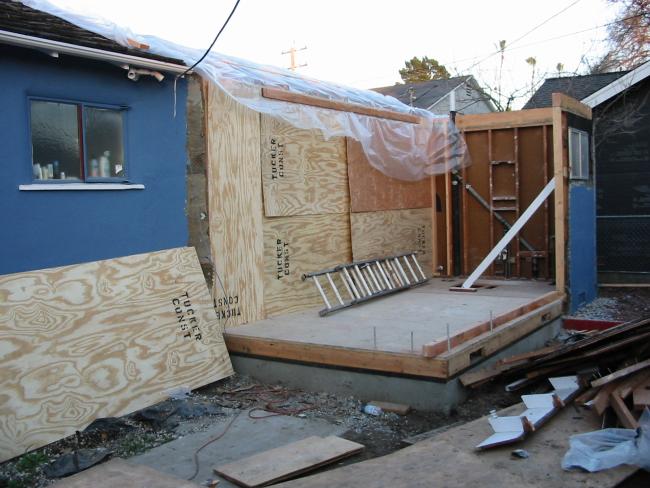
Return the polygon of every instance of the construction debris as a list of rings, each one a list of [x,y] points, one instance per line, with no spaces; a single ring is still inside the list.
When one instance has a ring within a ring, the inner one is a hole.
[[[645,410],[640,420],[640,426],[639,430],[610,428],[572,436],[570,440],[570,447],[562,462],[562,467],[567,470],[574,468],[579,468],[592,472],[613,468],[622,465],[634,465],[650,471],[650,411]]]
[[[536,382],[550,374],[575,374],[587,381],[589,388],[576,399],[576,404],[587,406],[599,415],[603,415],[608,408],[612,409],[619,424],[624,428],[637,429],[639,412],[650,404],[650,344],[647,340],[650,336],[650,319],[646,318],[618,325],[604,331],[591,333],[580,340],[571,344],[551,346],[538,351],[500,360],[493,367],[463,375],[460,381],[466,386],[476,386],[487,382],[497,377],[516,377],[517,379],[505,388],[509,391]]]
[[[550,393],[529,395],[522,395],[522,400],[527,409],[518,416],[499,417],[495,413],[488,417],[488,421],[495,432],[475,447],[479,449],[486,449],[512,443],[523,439],[527,434],[536,430],[575,397],[580,390],[580,386],[577,377],[561,377],[559,378],[548,378],[555,390]]]
[[[377,401],[373,401],[368,404],[379,408],[385,412],[391,412],[403,416],[407,414],[411,411],[411,407],[408,405],[401,404],[389,402]]]

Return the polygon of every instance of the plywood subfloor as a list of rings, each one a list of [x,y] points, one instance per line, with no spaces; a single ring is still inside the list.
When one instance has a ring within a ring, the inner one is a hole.
[[[339,347],[400,353],[421,353],[423,345],[446,336],[447,323],[451,335],[489,320],[490,311],[496,316],[509,312],[553,290],[547,282],[519,281],[481,281],[487,285],[496,285],[491,289],[484,288],[475,293],[452,292],[447,289],[457,282],[438,279],[433,279],[428,284],[403,292],[382,298],[323,317],[319,317],[316,309],[276,317],[232,329],[226,329],[228,334],[235,334],[240,337],[262,338]],[[413,333],[413,348],[411,348],[411,333]]]
[[[167,390],[183,385],[195,388],[218,380],[232,374],[232,368],[200,266],[194,248],[181,248],[57,268],[0,276],[0,392],[0,462],[73,434],[98,418],[124,415],[164,400]]]
[[[165,474],[149,467],[130,463],[120,458],[116,458],[53,484],[51,488],[113,488],[118,487],[127,488],[132,487],[179,488],[198,488],[200,485]]]
[[[599,418],[588,411],[577,411],[571,406],[564,409],[555,417],[521,443],[480,452],[473,450],[477,444],[492,433],[486,417],[454,428],[392,454],[281,484],[276,486],[286,488],[329,488],[335,486],[360,486],[378,488],[408,487],[485,488],[501,487],[508,488],[576,488],[593,487],[612,488],[636,471],[636,467],[624,466],[596,473],[588,473],[577,471],[568,472],[561,469],[561,460],[568,448],[569,435],[600,429]],[[515,447],[525,449],[531,456],[526,459],[514,459],[510,454]],[[512,415],[523,410],[523,405],[519,404],[502,411],[498,415]]]
[[[262,175],[265,215],[268,217],[302,215],[337,214],[349,212],[349,198],[345,140],[339,136],[326,141],[320,131],[299,129],[268,115],[261,115],[261,143]]]

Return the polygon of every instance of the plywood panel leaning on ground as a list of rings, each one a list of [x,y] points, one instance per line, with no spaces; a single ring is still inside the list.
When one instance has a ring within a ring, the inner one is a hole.
[[[220,325],[231,326],[246,323],[264,318],[263,297],[263,238],[262,219],[263,215],[259,142],[260,138],[260,115],[237,103],[217,87],[209,83],[204,86],[206,121],[206,153],[208,161],[208,190],[211,250],[214,263],[215,279],[212,289]]]
[[[384,210],[420,208],[431,208],[431,187],[429,178],[414,182],[398,180],[387,176],[370,165],[360,143],[347,137],[347,152],[351,207],[351,212],[366,212]]]
[[[351,213],[351,225],[353,260],[359,260],[394,255],[405,252],[418,251],[418,260],[427,275],[431,276],[432,259],[431,226],[431,208],[424,208],[420,209],[392,210],[387,211]]]
[[[0,359],[2,366],[0,383],[0,462],[82,430],[96,418],[124,415],[164,400],[166,390],[183,385],[195,388],[231,375],[232,368],[197,257],[193,247],[163,251],[83,264],[0,276]]]
[[[267,315],[272,316],[304,310],[313,307],[322,307],[323,301],[312,283],[301,279],[302,274],[321,270],[350,262],[352,258],[349,214],[322,215],[268,218],[264,220],[264,249],[265,255],[264,302]]]
[[[349,211],[349,204],[345,138],[337,137],[326,140],[320,131],[299,129],[268,115],[261,115],[261,137],[262,175],[265,213],[267,217],[281,216],[344,213]]]

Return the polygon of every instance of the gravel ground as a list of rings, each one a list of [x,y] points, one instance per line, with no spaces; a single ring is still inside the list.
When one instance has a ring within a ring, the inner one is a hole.
[[[613,320],[628,321],[633,320],[650,315],[650,288],[610,288],[600,288],[598,298],[580,309],[572,316],[583,318],[605,320]]]
[[[487,414],[491,410],[504,408],[519,401],[522,392],[506,393],[502,384],[492,383],[471,391],[470,398],[449,415],[437,413],[412,411],[405,417],[390,413],[374,416],[363,413],[364,403],[356,398],[286,389],[280,386],[258,384],[246,376],[235,376],[197,390],[184,400],[169,400],[151,408],[99,425],[92,431],[85,431],[24,455],[0,465],[0,488],[38,488],[50,485],[56,478],[46,476],[47,467],[62,456],[70,455],[79,449],[105,448],[114,457],[128,458],[184,435],[207,429],[214,421],[215,417],[231,417],[243,410],[257,407],[253,415],[283,414],[322,419],[347,428],[343,437],[364,444],[367,450],[349,463],[387,454],[403,447],[402,439],[457,422],[465,422]],[[576,312],[573,316],[596,319],[627,321],[650,315],[650,288],[602,288],[596,300]]]
[[[403,417],[389,412],[374,416],[363,413],[364,402],[354,397],[343,397],[327,393],[315,393],[289,389],[279,386],[258,384],[246,376],[235,376],[197,390],[184,400],[170,400],[128,416],[101,424],[92,432],[85,431],[76,436],[69,437],[0,465],[0,488],[38,488],[50,485],[56,478],[46,476],[47,466],[65,454],[69,456],[77,449],[91,449],[104,448],[115,457],[128,458],[182,436],[207,429],[216,417],[232,417],[242,410],[253,408],[252,416],[282,414],[321,419],[347,428],[342,437],[364,444],[366,448],[362,455],[348,462],[354,462],[390,453],[405,446],[401,440],[416,434],[461,421],[465,422],[486,414],[491,410],[503,408],[519,401],[519,395],[504,392],[502,385],[492,384],[487,388],[473,391],[470,399],[449,415],[437,413],[413,411]]]

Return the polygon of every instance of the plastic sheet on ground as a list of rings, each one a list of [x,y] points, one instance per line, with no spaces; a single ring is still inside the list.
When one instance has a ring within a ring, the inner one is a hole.
[[[400,180],[415,181],[431,175],[439,174],[468,165],[470,161],[465,143],[454,124],[447,116],[436,116],[425,110],[410,107],[393,98],[368,90],[356,89],[308,78],[284,69],[262,65],[213,52],[194,69],[202,76],[210,80],[240,103],[255,111],[273,116],[299,128],[321,130],[326,138],[348,136],[360,142],[371,165],[386,175]],[[129,47],[129,38],[151,46],[147,52],[182,60],[190,67],[203,54],[202,50],[188,48],[154,36],[141,36],[104,19],[65,10],[45,0],[21,0],[25,5],[57,16],[87,30],[94,32]],[[417,124],[269,99],[261,96],[261,87],[273,87],[301,94],[418,116],[423,121]]]
[[[581,468],[590,472],[594,472],[612,468],[621,465],[634,465],[650,471],[650,412],[647,408],[641,416],[638,429],[626,429],[612,428],[575,435],[570,437],[570,447],[562,462],[562,469],[569,470],[575,468]]]

